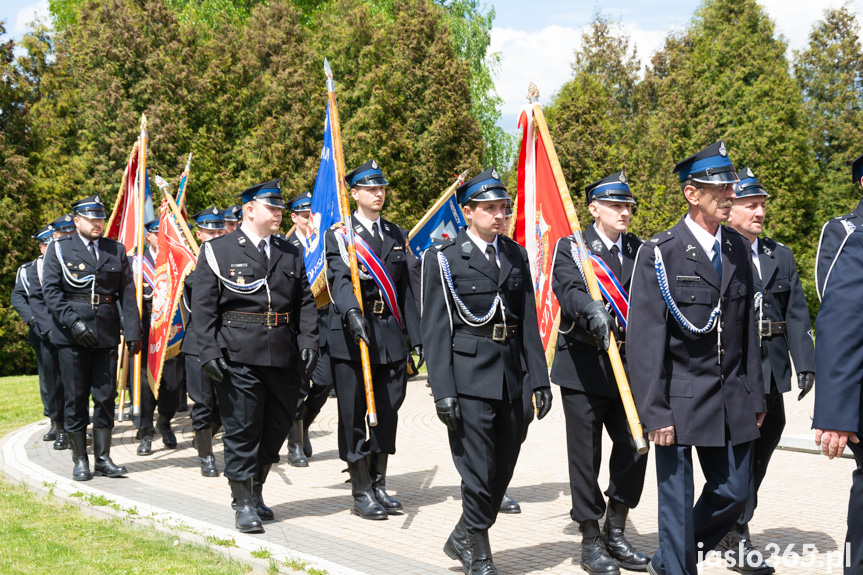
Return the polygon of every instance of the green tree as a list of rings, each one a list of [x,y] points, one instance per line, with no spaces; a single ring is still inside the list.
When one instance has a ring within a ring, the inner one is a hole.
[[[794,64],[795,78],[802,93],[811,126],[810,136],[812,149],[817,162],[818,184],[816,223],[822,223],[828,219],[848,212],[855,207],[861,196],[859,185],[852,182],[850,162],[863,151],[860,144],[863,139],[863,52],[859,38],[860,26],[853,11],[846,5],[836,9],[826,10],[823,19],[815,24],[810,34],[808,48],[796,54]]]

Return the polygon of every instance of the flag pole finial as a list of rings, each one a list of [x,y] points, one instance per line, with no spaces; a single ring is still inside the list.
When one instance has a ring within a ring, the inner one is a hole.
[[[537,103],[539,99],[539,90],[535,83],[530,82],[528,89],[527,100],[528,98],[529,103]]]
[[[334,83],[332,70],[329,63],[327,58],[325,56],[324,63],[324,71],[327,78],[326,82],[327,88],[329,92],[334,92]]]
[[[140,123],[140,127],[141,131],[146,131],[147,129],[147,119],[146,115],[142,112]]]

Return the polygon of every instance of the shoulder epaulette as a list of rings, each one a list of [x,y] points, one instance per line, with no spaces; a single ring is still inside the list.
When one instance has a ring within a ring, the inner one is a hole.
[[[659,245],[675,237],[673,230],[670,229],[665,231],[661,232],[650,238],[649,242],[655,245]]]

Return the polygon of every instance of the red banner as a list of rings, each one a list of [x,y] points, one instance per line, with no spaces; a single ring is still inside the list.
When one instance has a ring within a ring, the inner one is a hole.
[[[131,254],[134,250],[137,236],[137,215],[139,211],[137,207],[137,192],[136,185],[138,169],[138,161],[139,157],[138,150],[139,143],[135,141],[123,177],[117,199],[105,230],[105,237],[116,240],[124,244],[127,253]]]
[[[527,249],[532,275],[540,333],[547,359],[553,356],[556,340],[558,318],[560,306],[552,291],[551,282],[553,252],[559,238],[572,234],[569,216],[574,213],[570,197],[562,195],[558,180],[563,174],[556,174],[551,163],[547,147],[553,148],[552,143],[543,140],[543,133],[548,134],[539,104],[529,104],[523,108],[519,120],[523,135],[518,167],[517,206],[514,239]]]
[[[174,320],[182,294],[185,277],[194,269],[196,258],[184,242],[183,235],[168,206],[168,200],[164,199],[161,206],[152,306],[152,310],[147,361],[148,380],[157,399],[164,361],[176,355],[179,350],[179,343],[171,347],[168,343],[175,339],[178,329],[182,329],[182,324],[178,327]]]

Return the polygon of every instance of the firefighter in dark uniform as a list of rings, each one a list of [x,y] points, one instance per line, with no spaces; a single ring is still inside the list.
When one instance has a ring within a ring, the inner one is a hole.
[[[301,381],[300,370],[313,371],[317,360],[318,336],[314,300],[309,287],[302,256],[291,244],[274,237],[281,223],[284,205],[278,179],[250,187],[241,194],[244,214],[243,224],[233,233],[204,243],[197,261],[192,308],[202,370],[215,384],[219,407],[224,427],[225,475],[230,481],[237,529],[242,532],[263,532],[262,519],[273,519],[273,512],[262,500],[262,487],[273,464],[279,462],[279,451],[293,422]]]
[[[93,448],[96,474],[119,478],[127,472],[124,467],[115,465],[110,456],[111,438],[115,410],[117,354],[121,331],[120,311],[123,315],[122,325],[130,355],[137,353],[141,345],[141,326],[131,268],[123,245],[111,239],[102,238],[105,216],[104,208],[98,194],[72,203],[76,233],[53,241],[46,252],[43,274],[43,296],[54,320],[49,339],[57,346],[60,369],[65,391],[65,423],[75,465],[73,473],[73,480],[88,480],[92,478],[86,448],[85,431],[89,422],[89,399],[93,400]]]
[[[455,237],[427,250],[423,263],[423,335],[426,342],[429,378],[438,416],[447,427],[453,459],[460,476],[463,513],[443,549],[450,558],[461,561],[465,574],[492,575],[498,573],[492,561],[488,530],[495,523],[504,493],[511,479],[524,435],[523,384],[533,389],[539,420],[546,416],[552,404],[547,367],[538,328],[534,295],[526,250],[504,235],[507,193],[495,170],[490,168],[457,188],[456,192],[469,226]]]
[[[863,332],[860,328],[863,296],[863,230],[859,227],[850,233],[841,252],[836,256],[828,287],[824,292],[816,323],[818,338],[816,349],[816,369],[820,380],[816,389],[813,427],[816,431],[815,442],[830,459],[841,457],[846,446],[853,453],[857,466],[853,472],[848,509],[844,561],[844,575],[858,575],[863,572],[863,446],[858,442],[863,433],[863,346]],[[835,497],[828,493],[821,497]]]
[[[648,572],[661,575],[696,575],[698,550],[713,550],[740,517],[751,492],[754,445],[766,409],[759,342],[756,332],[749,242],[737,231],[719,224],[728,218],[735,195],[736,171],[721,140],[674,166],[690,211],[673,227],[654,236],[640,248],[633,271],[626,341],[638,343],[627,350],[631,387],[642,423],[655,447],[658,493],[659,548],[648,566]],[[693,446],[707,482],[698,501],[694,502]]]
[[[52,422],[49,431],[43,435],[42,441],[54,441],[53,449],[62,450],[68,447],[63,415],[64,403],[62,380],[59,376],[56,348],[49,340],[49,333],[53,325],[50,314],[45,305],[41,287],[45,252],[53,237],[53,228],[50,224],[40,229],[32,238],[39,242],[40,255],[36,260],[23,264],[17,271],[15,284],[10,298],[12,305],[20,317],[28,326],[28,342],[33,348],[36,356],[41,400],[43,405],[43,413]]]
[[[155,396],[148,382],[148,336],[151,322],[153,289],[145,279],[142,321],[142,331],[143,341],[141,367],[141,393],[140,414],[132,419],[138,430],[137,438],[141,440],[136,455],[147,456],[152,453],[152,439],[156,430],[158,430],[166,447],[172,449],[177,447],[176,437],[171,427],[171,420],[177,412],[181,384],[185,380],[183,358],[179,355],[164,361],[158,400]],[[145,224],[147,247],[144,251],[144,257],[149,265],[155,268],[158,245],[159,219],[157,218]],[[154,431],[153,416],[158,407],[159,415]],[[130,383],[133,375],[132,370],[129,370]]]
[[[242,206],[237,204],[226,207],[222,213],[224,220],[224,224],[226,233],[230,233],[236,230],[242,219]]]
[[[863,226],[863,199],[861,199],[856,208],[850,213],[829,220],[823,225],[817,250],[815,271],[816,279],[816,288],[819,298],[823,300],[826,284],[831,273],[832,263],[841,249],[847,237],[857,228]],[[863,187],[863,155],[859,155],[852,163],[852,182]]]
[[[311,377],[304,377],[298,404],[297,415],[288,437],[288,452],[287,459],[290,465],[297,467],[308,467],[308,459],[312,454],[312,448],[308,432],[309,428],[327,401],[332,386],[332,374],[326,348],[326,335],[328,323],[330,298],[327,291],[323,290],[316,298],[320,344],[320,352],[318,362]],[[312,193],[306,192],[291,200],[288,207],[291,211],[291,218],[295,226],[294,232],[288,240],[303,254],[305,253],[311,212]]]
[[[815,380],[815,354],[808,308],[799,277],[795,259],[790,249],[775,240],[761,236],[765,214],[765,203],[769,194],[757,179],[749,167],[739,173],[741,178],[735,189],[736,195],[728,224],[747,238],[751,246],[750,255],[755,293],[754,306],[761,347],[762,372],[765,385],[767,412],[761,427],[761,435],[755,442],[754,465],[754,488],[745,510],[737,523],[720,544],[734,560],[736,570],[751,575],[773,574],[774,569],[764,562],[754,563],[748,525],[757,505],[757,492],[765,476],[769,461],[780,440],[786,421],[783,394],[791,390],[791,365],[789,351],[797,374],[798,400],[802,399],[813,387]]]
[[[185,365],[188,392],[193,402],[191,413],[192,426],[194,431],[194,444],[197,450],[197,458],[203,477],[219,477],[219,472],[212,450],[212,440],[221,426],[222,421],[219,411],[217,397],[213,382],[202,370],[199,355],[196,331],[191,312],[195,273],[194,271],[186,277],[183,290],[181,310],[184,315],[185,333],[181,347]],[[192,216],[196,229],[196,237],[202,243],[225,235],[225,225],[222,211],[212,206]]]
[[[637,452],[607,353],[609,333],[613,330],[620,343],[621,358],[625,360],[625,309],[621,309],[622,321],[615,310],[607,311],[605,301],[594,301],[584,283],[577,244],[571,236],[559,239],[554,257],[552,286],[561,308],[561,326],[550,379],[561,387],[561,395],[566,423],[570,486],[572,501],[571,518],[578,523],[582,536],[581,566],[590,574],[618,574],[618,567],[645,572],[649,558],[633,548],[623,535],[627,515],[640,501],[648,457]],[[627,232],[635,200],[622,171],[588,185],[585,190],[594,224],[584,230],[586,248],[602,260],[622,288],[616,294],[625,298],[629,288],[635,257],[642,242],[636,235]],[[602,454],[603,426],[613,441],[609,464],[608,506],[598,483]],[[607,508],[607,516],[600,533],[599,522]],[[607,290],[617,289],[612,281]]]
[[[338,425],[339,457],[347,462],[351,478],[355,513],[364,519],[383,520],[390,514],[402,511],[402,504],[386,492],[388,456],[395,453],[398,411],[406,395],[406,362],[409,351],[401,328],[406,327],[414,351],[422,358],[419,315],[411,288],[404,237],[399,226],[381,218],[388,183],[376,161],[370,160],[346,175],[346,182],[358,207],[351,217],[354,237],[363,239],[383,264],[385,276],[378,278],[394,291],[392,301],[387,299],[370,274],[371,269],[361,270],[362,312],[353,288],[347,254],[345,233],[337,225],[325,232],[328,286],[333,303],[330,308],[327,344],[338,401],[339,421]],[[378,423],[366,431],[366,405],[359,345],[360,338],[368,344]]]

